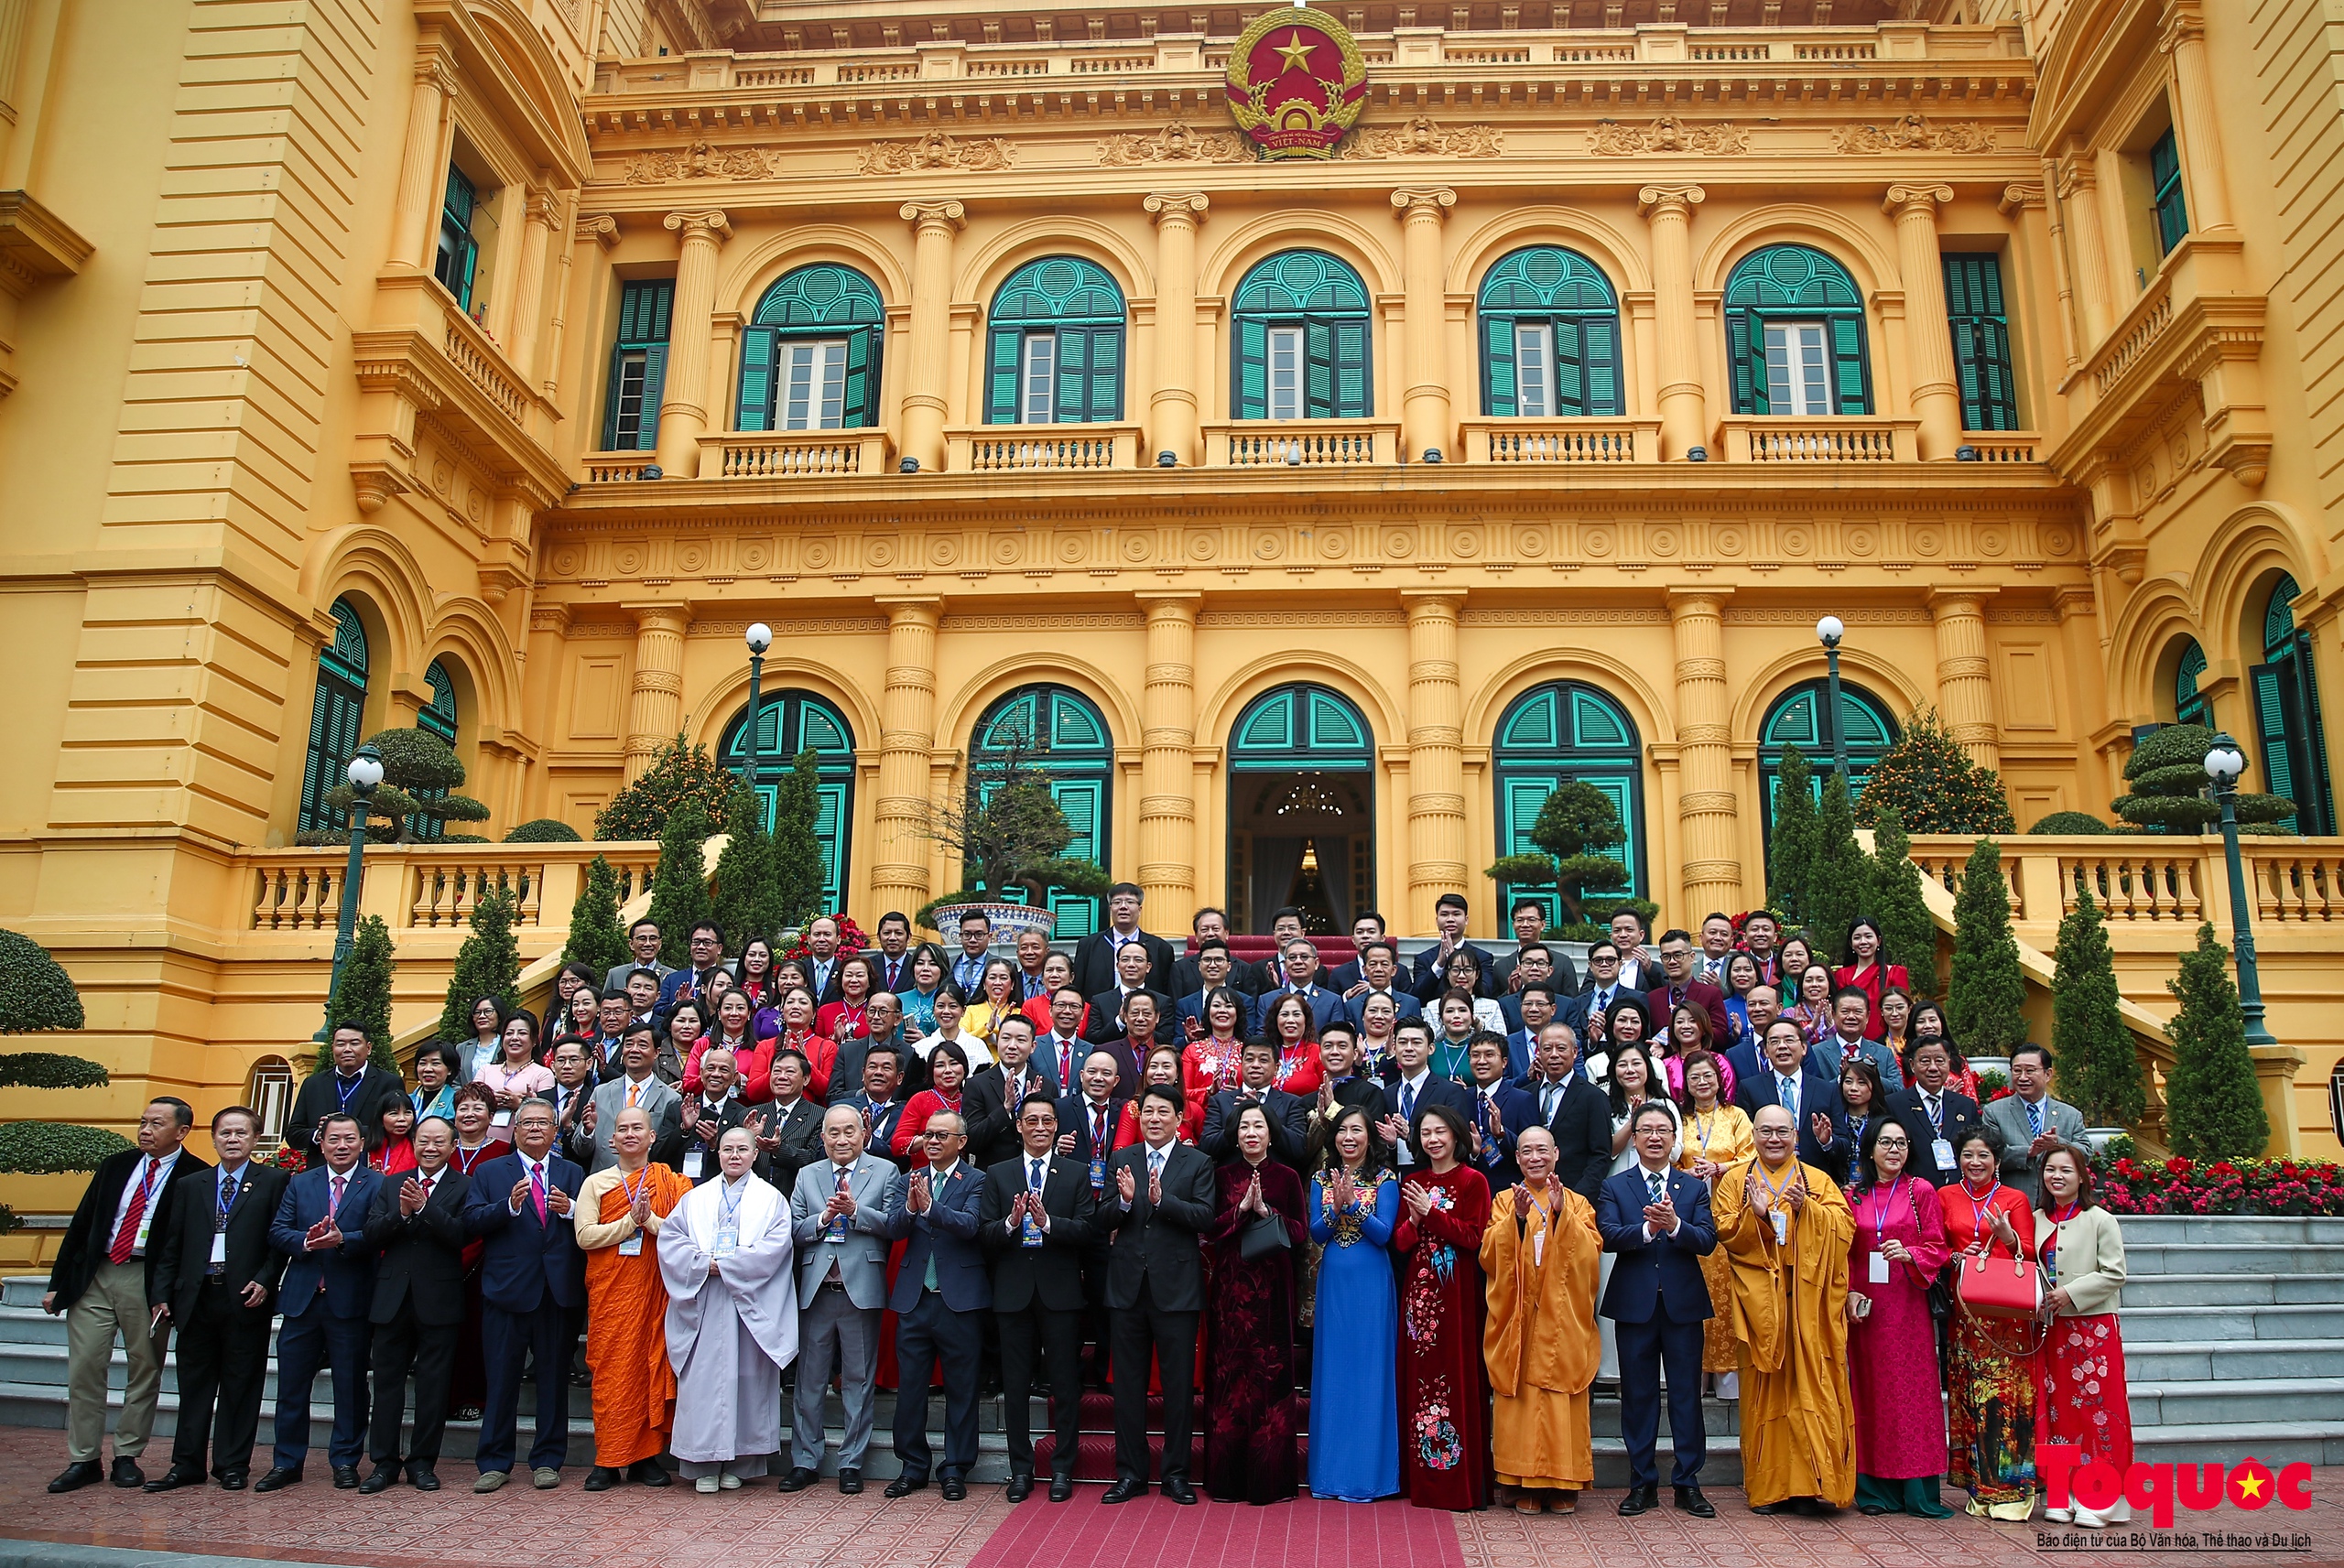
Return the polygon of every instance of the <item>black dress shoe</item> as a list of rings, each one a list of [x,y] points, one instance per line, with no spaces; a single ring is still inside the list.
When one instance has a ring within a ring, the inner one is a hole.
[[[357,1489],[364,1495],[376,1495],[389,1488],[398,1477],[399,1466],[396,1465],[376,1465],[358,1485]],[[336,1471],[336,1483],[339,1487],[342,1472]]]
[[[958,1502],[965,1499],[967,1493],[965,1482],[957,1475],[943,1477],[940,1483],[941,1495],[945,1501]]]
[[[838,1474],[838,1489],[843,1495],[858,1495],[863,1491],[863,1486],[859,1469],[841,1468]]]
[[[657,1488],[672,1485],[672,1477],[656,1459],[646,1459],[630,1467],[627,1475],[638,1484]]]
[[[1760,1505],[1751,1505],[1750,1512],[1756,1515],[1770,1517],[1794,1511],[1787,1501]]]
[[[1199,1500],[1186,1477],[1167,1477],[1162,1484],[1162,1492],[1177,1505],[1193,1506]]]
[[[1119,1505],[1130,1501],[1142,1495],[1145,1488],[1145,1483],[1136,1477],[1124,1476],[1119,1477],[1107,1487],[1101,1497],[1100,1502],[1105,1506]]]
[[[1007,1501],[1013,1504],[1021,1503],[1030,1496],[1035,1487],[1035,1480],[1032,1474],[1014,1474],[1005,1487],[1004,1496]]]
[[[206,1478],[202,1470],[174,1465],[159,1478],[145,1483],[144,1489],[149,1494],[166,1492],[185,1487],[201,1485]]]
[[[421,1491],[435,1491],[440,1489],[440,1484],[431,1463],[409,1463],[406,1467],[407,1479],[413,1488]]]
[[[103,1467],[93,1460],[71,1463],[55,1479],[49,1484],[48,1490],[53,1494],[67,1493],[101,1481],[104,1475]]]
[[[255,1494],[268,1493],[299,1483],[303,1477],[300,1468],[272,1467],[252,1488]]]
[[[783,1493],[796,1493],[813,1486],[818,1478],[817,1471],[798,1465],[790,1469],[777,1483],[777,1490]]]
[[[1061,1503],[1070,1500],[1074,1490],[1074,1481],[1072,1476],[1054,1474],[1051,1479],[1048,1496],[1048,1500],[1053,1503]]]
[[[581,1488],[585,1492],[597,1493],[611,1489],[619,1484],[623,1478],[622,1473],[615,1468],[600,1465],[594,1465]]]
[[[926,1488],[928,1483],[925,1476],[916,1478],[906,1476],[900,1476],[886,1486],[883,1494],[887,1498],[898,1498]]]
[[[1678,1487],[1674,1489],[1674,1507],[1698,1519],[1716,1519],[1716,1509],[1705,1497],[1698,1487]]]
[[[1636,1517],[1657,1507],[1657,1490],[1655,1487],[1631,1487],[1618,1507],[1617,1512],[1622,1517]]]
[[[363,1485],[356,1466],[333,1466],[331,1472],[332,1486],[337,1489],[357,1489]]]
[[[113,1461],[110,1477],[113,1486],[125,1489],[144,1487],[146,1476],[134,1457],[117,1455]]]
[[[246,1489],[249,1480],[248,1469],[242,1467],[222,1471],[217,1477],[223,1489],[234,1491]]]

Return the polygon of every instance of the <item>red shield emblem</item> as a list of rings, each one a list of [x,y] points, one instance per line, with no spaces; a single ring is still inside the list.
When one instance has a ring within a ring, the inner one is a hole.
[[[1266,159],[1329,158],[1341,137],[1354,125],[1363,106],[1366,89],[1365,60],[1349,32],[1336,18],[1315,9],[1296,7],[1264,12],[1239,35],[1227,66],[1227,93],[1233,117]]]

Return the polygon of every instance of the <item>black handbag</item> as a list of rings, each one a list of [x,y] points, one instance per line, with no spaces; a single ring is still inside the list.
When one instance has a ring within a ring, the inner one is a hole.
[[[1242,1233],[1240,1246],[1241,1259],[1247,1261],[1259,1260],[1275,1251],[1291,1249],[1291,1238],[1285,1222],[1274,1214],[1253,1217]]]

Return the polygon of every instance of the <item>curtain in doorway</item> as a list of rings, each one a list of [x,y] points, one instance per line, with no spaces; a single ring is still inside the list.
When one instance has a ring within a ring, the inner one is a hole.
[[[1275,912],[1286,903],[1308,841],[1303,837],[1282,837],[1255,834],[1251,840],[1251,863],[1250,932],[1265,935],[1270,931]]]
[[[1321,837],[1315,839],[1321,881],[1337,933],[1349,933],[1352,919],[1352,839],[1349,837]]]

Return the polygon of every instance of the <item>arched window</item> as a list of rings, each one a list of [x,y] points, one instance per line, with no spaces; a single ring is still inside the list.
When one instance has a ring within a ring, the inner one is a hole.
[[[1516,251],[1501,259],[1483,281],[1477,306],[1481,328],[1483,414],[1492,417],[1541,417],[1620,415],[1622,410],[1620,334],[1616,297],[1605,275],[1585,257],[1557,246],[1537,246]]]
[[[2176,667],[2174,691],[2175,722],[2212,727],[2210,705],[2199,690],[2199,683],[2208,669],[2208,661],[2200,644],[2194,639],[2185,639]]]
[[[332,642],[320,650],[299,809],[298,830],[344,829],[342,816],[327,806],[326,795],[346,782],[345,770],[362,737],[368,668],[367,637],[358,616],[347,600],[337,600],[331,610],[336,629]]]
[[[296,1083],[289,1062],[281,1055],[267,1055],[255,1062],[249,1071],[243,1103],[258,1112],[259,1124],[255,1152],[267,1153],[281,1145]]]
[[[1734,412],[1742,415],[1866,415],[1872,411],[1862,297],[1844,266],[1821,251],[1801,244],[1780,244],[1755,251],[1733,269],[1723,293]]]
[[[822,907],[828,911],[843,908],[855,762],[852,729],[840,710],[817,694],[793,688],[761,693],[757,730],[758,792],[767,828],[774,826],[780,778],[793,768],[798,753],[810,748],[816,754],[818,809],[815,834],[820,851],[823,872]],[[726,766],[738,773],[744,769],[750,751],[746,705],[723,730],[718,754]]]
[[[417,728],[434,734],[452,749],[457,742],[459,719],[458,700],[453,680],[441,659],[435,658],[426,671],[426,683],[432,695],[430,703],[418,711]],[[429,814],[419,814],[408,818],[408,829],[418,840],[432,841],[443,838],[447,827],[443,819]],[[443,789],[418,789],[412,792],[418,802],[442,799],[449,792]]]
[[[743,337],[737,428],[746,431],[862,428],[876,424],[884,308],[876,287],[862,274],[843,265],[824,263],[797,268],[782,276],[764,294]]]
[[[1238,419],[1363,418],[1373,415],[1369,294],[1358,274],[1342,261],[1322,253],[1292,250],[1266,258],[1247,272],[1235,293],[1232,408]]]
[[[990,425],[1109,422],[1122,419],[1126,306],[1119,287],[1103,269],[1081,258],[1058,255],[1018,268],[995,294],[989,324],[986,420]]]
[[[1017,688],[988,707],[973,729],[971,752],[972,762],[996,762],[1014,751],[1025,765],[1047,775],[1053,798],[1066,815],[1073,833],[1064,855],[1110,867],[1112,790],[1114,762],[1112,734],[1101,710],[1086,697],[1062,686],[1041,684]],[[1103,910],[1099,899],[1053,892],[1050,901],[1056,938],[1079,937],[1101,929]]]
[[[1230,889],[1249,930],[1267,932],[1277,909],[1290,905],[1303,909],[1306,930],[1318,934],[1347,932],[1354,911],[1375,907],[1373,734],[1364,716],[1349,698],[1322,686],[1297,682],[1273,688],[1254,697],[1239,715],[1230,736]]]
[[[2293,577],[2283,575],[2273,588],[2266,605],[2263,630],[2263,663],[2250,669],[2253,710],[2269,792],[2293,799],[2297,814],[2281,824],[2283,829],[2311,835],[2332,835],[2336,827],[2310,635],[2296,626],[2291,603],[2301,592]]]
[[[1627,834],[1626,843],[1613,853],[1624,860],[1628,873],[1625,891],[1641,892],[1644,883],[1642,752],[1635,728],[1624,710],[1605,693],[1577,682],[1557,681],[1528,690],[1508,706],[1498,724],[1493,749],[1498,855],[1539,852],[1528,835],[1549,795],[1565,782],[1584,782],[1601,791],[1611,801]],[[1559,924],[1563,916],[1553,890],[1502,885],[1498,891],[1505,910],[1519,897],[1538,899],[1546,904],[1549,923]]]
[[[1832,738],[1823,725],[1827,682],[1818,678],[1785,691],[1768,710],[1760,729],[1759,760],[1764,830],[1771,838],[1774,797],[1785,748],[1796,745],[1813,769],[1811,788],[1818,797],[1832,765]],[[1871,693],[1843,679],[1840,685],[1839,717],[1849,770],[1851,798],[1860,796],[1871,769],[1894,742],[1898,730],[1885,706]]]

